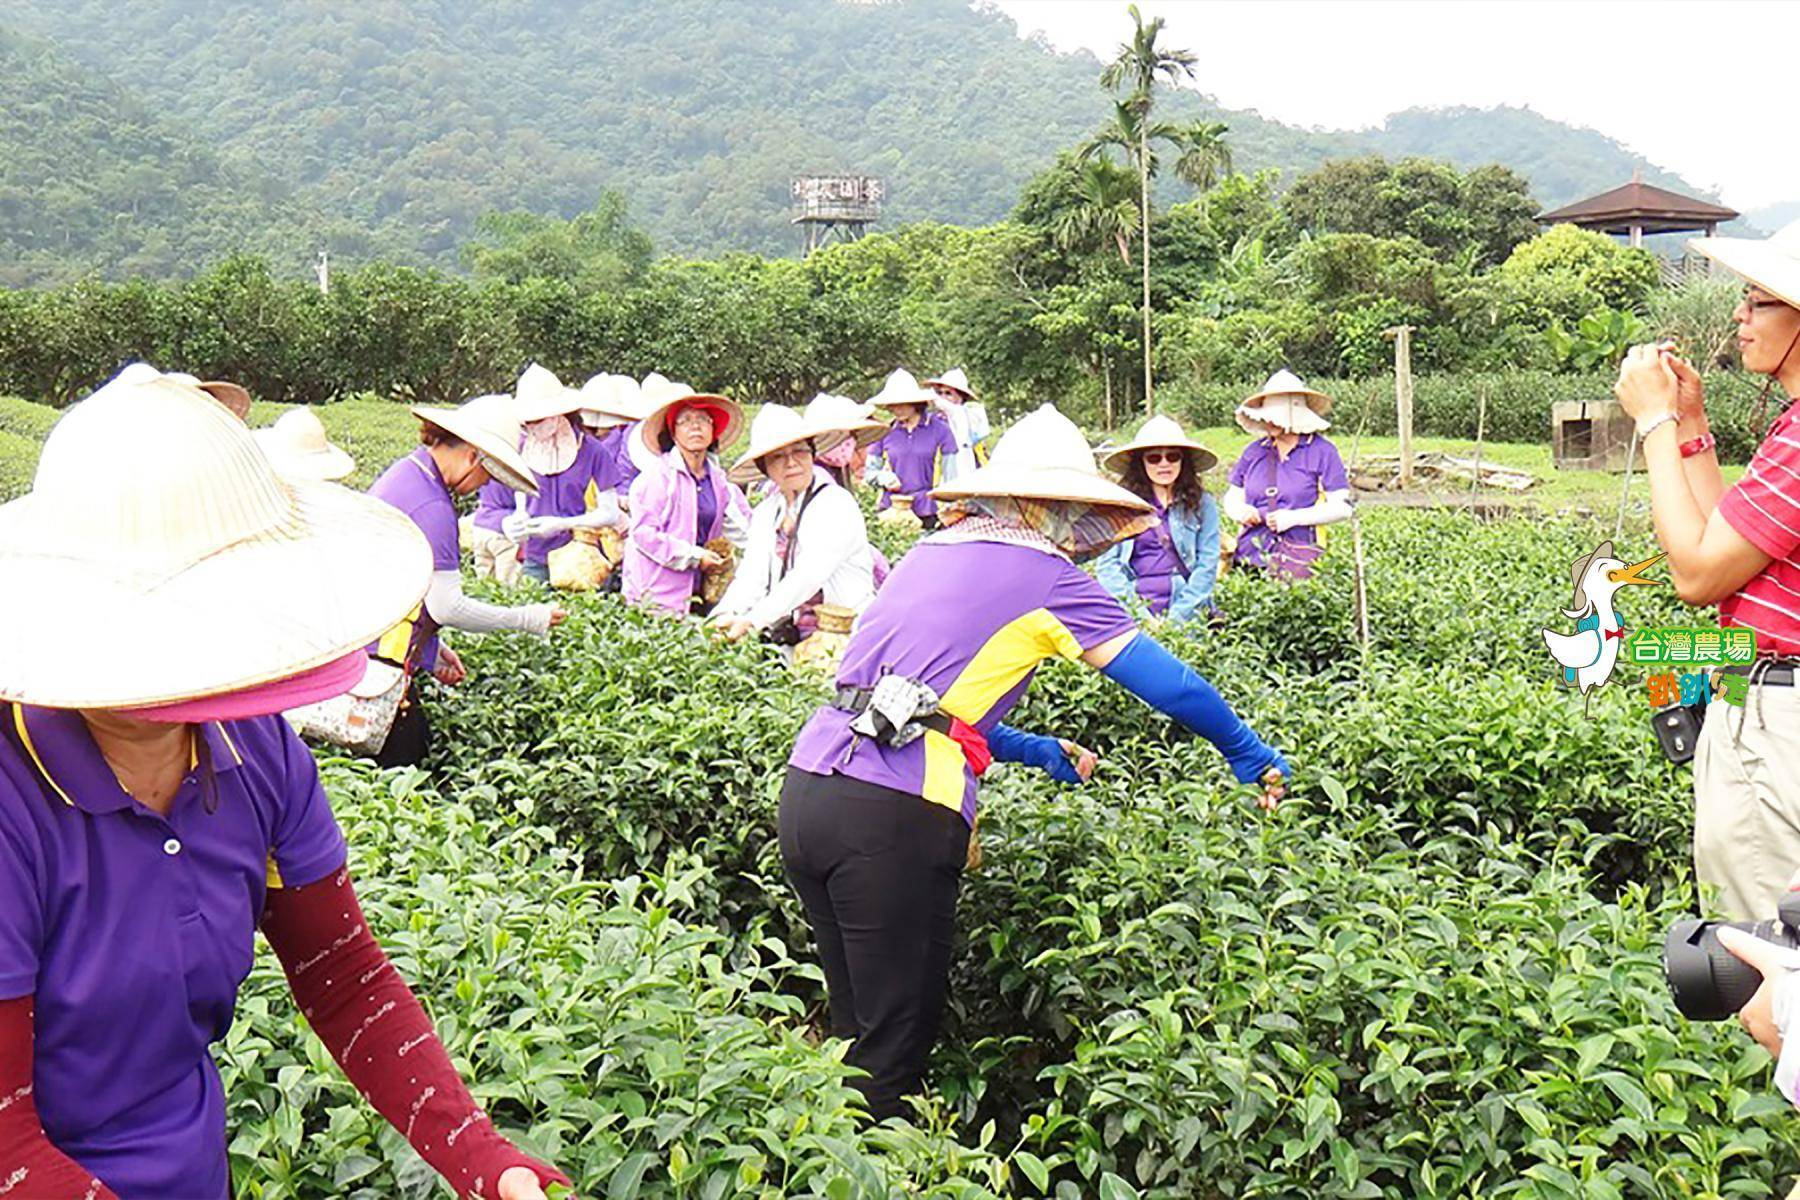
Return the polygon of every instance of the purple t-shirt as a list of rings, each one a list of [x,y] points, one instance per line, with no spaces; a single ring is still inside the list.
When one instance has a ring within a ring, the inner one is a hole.
[[[1136,536],[1132,541],[1130,566],[1135,578],[1135,590],[1153,615],[1161,615],[1169,609],[1176,578],[1186,578],[1187,571],[1173,549],[1173,537],[1166,508],[1152,499],[1160,519],[1156,527]]]
[[[616,464],[598,440],[582,432],[575,457],[569,468],[555,475],[535,475],[540,494],[527,500],[527,512],[534,517],[546,516],[567,517],[580,515],[588,510],[589,489],[612,490],[616,483]],[[572,541],[572,533],[560,532],[547,536],[526,538],[524,560],[536,564],[546,563],[549,553]]]
[[[477,507],[472,519],[475,526],[497,533],[502,532],[503,523],[516,509],[516,494],[510,487],[496,479],[490,479],[489,483],[482,486],[477,493]]]
[[[601,445],[613,459],[616,479],[615,490],[621,498],[628,497],[631,484],[641,471],[629,453],[630,439],[637,436],[638,422],[606,431],[598,436]]]
[[[1019,702],[1037,665],[1050,657],[1072,658],[1136,627],[1130,615],[1096,580],[1064,558],[1023,546],[993,542],[927,541],[920,543],[898,563],[853,631],[837,675],[839,687],[871,688],[885,671],[921,680],[939,694],[941,710],[987,733]],[[934,731],[896,750],[850,732],[851,713],[828,706],[816,710],[797,740],[789,764],[818,775],[838,774],[916,795],[957,810],[972,824],[976,806],[976,781],[955,741]]]
[[[300,887],[327,877],[345,863],[345,842],[324,795],[311,754],[280,716],[199,726],[215,771],[217,808],[207,812],[197,770],[183,782],[165,818],[123,793],[77,712],[0,704],[0,1000],[35,994],[34,1100],[50,1142],[121,1196],[226,1199],[229,1187],[224,1093],[208,1047],[226,1036],[239,987],[250,969],[268,885]]]
[[[1229,484],[1242,488],[1246,501],[1265,516],[1275,509],[1298,509],[1314,506],[1325,492],[1348,489],[1349,481],[1337,447],[1321,434],[1303,435],[1285,461],[1281,461],[1271,438],[1258,439],[1247,447],[1230,470]],[[1298,526],[1277,536],[1264,524],[1257,524],[1238,536],[1237,561],[1250,566],[1264,566],[1269,551],[1279,539],[1297,546],[1315,546],[1318,534],[1313,526]]]
[[[422,531],[432,551],[433,571],[460,571],[460,553],[455,506],[427,447],[422,446],[389,467],[369,489],[369,494],[388,503],[408,516]],[[436,664],[439,640],[434,632],[423,645],[418,667],[429,672]]]
[[[937,508],[929,493],[934,484],[938,457],[953,458],[957,451],[955,437],[948,425],[934,414],[928,414],[911,431],[896,423],[871,449],[870,454],[881,456],[900,481],[899,492],[913,496],[913,511],[922,517],[936,514]],[[891,506],[891,493],[883,489],[878,505],[879,510]]]

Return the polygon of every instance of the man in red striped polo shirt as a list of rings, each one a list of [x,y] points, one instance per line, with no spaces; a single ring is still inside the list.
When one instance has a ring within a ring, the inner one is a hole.
[[[1721,624],[1755,630],[1758,660],[1735,670],[1750,674],[1750,689],[1745,706],[1710,705],[1694,760],[1696,811],[1694,855],[1699,880],[1720,889],[1720,909],[1734,919],[1766,918],[1800,863],[1800,556],[1800,404],[1789,404],[1762,441],[1742,479],[1725,488],[1705,413],[1699,374],[1668,344],[1634,347],[1623,364],[1614,394],[1636,421],[1651,483],[1652,517],[1679,596],[1690,605],[1718,605]],[[1749,286],[1734,313],[1743,365],[1779,384],[1790,400],[1800,395],[1800,221],[1770,239],[1702,238],[1688,245],[1747,279]]]

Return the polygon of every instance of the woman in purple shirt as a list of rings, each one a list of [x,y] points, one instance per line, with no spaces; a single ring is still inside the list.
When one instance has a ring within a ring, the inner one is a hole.
[[[1231,468],[1223,507],[1226,515],[1243,526],[1237,540],[1236,565],[1283,579],[1307,579],[1322,549],[1316,529],[1352,516],[1350,486],[1336,445],[1323,436],[1331,401],[1286,370],[1280,370],[1235,411],[1240,426],[1257,437]]]
[[[1210,610],[1219,557],[1219,508],[1201,485],[1200,476],[1216,464],[1218,456],[1188,437],[1173,419],[1159,415],[1148,420],[1132,442],[1109,455],[1106,466],[1121,473],[1121,483],[1129,491],[1152,504],[1159,519],[1155,528],[1112,546],[1096,562],[1096,576],[1112,595],[1122,600],[1133,596],[1154,616],[1182,622]]]
[[[577,529],[617,528],[621,523],[621,510],[614,487],[618,476],[613,458],[597,439],[589,435],[579,415],[585,401],[580,391],[564,386],[553,373],[533,362],[522,375],[515,393],[518,418],[523,427],[521,455],[533,475],[537,491],[526,498],[522,517],[515,517],[512,530],[523,536],[523,575],[544,584],[549,582],[548,555],[570,542]]]
[[[856,624],[837,674],[835,699],[816,710],[795,743],[780,801],[779,838],[786,875],[805,906],[827,979],[832,1033],[854,1040],[847,1060],[869,1073],[858,1083],[877,1119],[900,1114],[922,1080],[945,996],[960,879],[977,814],[977,780],[994,759],[1031,764],[1063,782],[1083,782],[1094,767],[1095,757],[1070,741],[1018,731],[1003,724],[1041,663],[1059,657],[1091,666],[1219,747],[1237,780],[1258,785],[1264,806],[1274,805],[1288,772],[1284,758],[1245,725],[1207,682],[1139,632],[1130,614],[1076,563],[1154,524],[1147,503],[1099,477],[1086,439],[1048,404],[1007,431],[987,464],[937,492],[952,523],[921,541],[903,558]]]
[[[418,605],[432,575],[432,550],[414,523],[391,506],[330,484],[279,479],[240,420],[191,383],[139,372],[134,381],[114,381],[66,413],[46,441],[32,493],[0,509],[0,1184],[8,1197],[226,1200],[231,1192],[224,1084],[209,1047],[225,1038],[261,932],[285,969],[298,1009],[355,1086],[464,1198],[544,1200],[546,1185],[568,1181],[510,1145],[470,1096],[419,1003],[371,935],[351,884],[344,840],[309,752],[279,713],[338,695],[363,677],[366,643]]]
[[[910,372],[899,368],[889,375],[881,392],[870,403],[890,410],[894,419],[888,433],[870,447],[864,478],[882,490],[877,511],[889,509],[895,494],[908,496],[914,513],[927,531],[938,528],[937,507],[930,493],[936,481],[940,460],[952,461],[958,449],[955,437],[947,424],[927,408],[935,401],[935,394],[921,386]]]

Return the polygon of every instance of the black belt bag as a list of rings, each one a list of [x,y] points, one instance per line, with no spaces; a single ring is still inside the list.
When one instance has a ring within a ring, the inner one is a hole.
[[[858,716],[868,709],[873,692],[869,688],[839,687],[836,691],[832,707]],[[916,723],[946,736],[951,736],[951,717],[939,711],[915,719]]]

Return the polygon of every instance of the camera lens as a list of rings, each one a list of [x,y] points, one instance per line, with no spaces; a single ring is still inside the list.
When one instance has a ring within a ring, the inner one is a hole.
[[[1663,954],[1664,971],[1678,1008],[1689,1020],[1706,1021],[1723,1020],[1735,1014],[1752,997],[1763,979],[1760,973],[1727,950],[1718,940],[1717,931],[1726,922],[1687,920],[1676,923],[1666,936]],[[1742,929],[1764,940],[1792,948],[1799,940],[1791,928],[1779,921],[1729,923],[1734,928]]]

